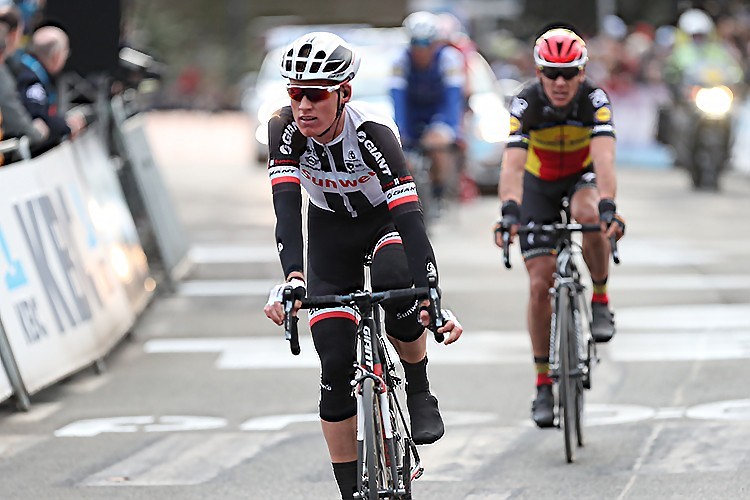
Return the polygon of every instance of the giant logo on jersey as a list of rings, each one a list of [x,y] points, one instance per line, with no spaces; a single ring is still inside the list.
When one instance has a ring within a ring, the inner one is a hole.
[[[358,140],[372,156],[383,174],[388,176],[392,176],[392,173],[383,154],[379,151],[377,147],[367,136],[365,132],[360,130],[357,134]]]
[[[292,155],[292,150],[291,146],[293,134],[298,130],[298,128],[295,122],[290,122],[285,128],[282,134],[282,144],[279,148],[280,152],[285,155]]]

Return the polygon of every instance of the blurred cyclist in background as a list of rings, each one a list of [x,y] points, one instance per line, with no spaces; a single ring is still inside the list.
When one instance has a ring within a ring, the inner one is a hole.
[[[422,148],[431,160],[432,193],[439,206],[442,202],[449,181],[455,168],[454,146],[462,140],[461,126],[465,107],[464,92],[465,78],[463,57],[457,49],[441,41],[439,18],[434,14],[422,11],[411,14],[402,22],[410,37],[409,46],[395,64],[392,83],[391,94],[394,103],[395,119],[405,149]]]

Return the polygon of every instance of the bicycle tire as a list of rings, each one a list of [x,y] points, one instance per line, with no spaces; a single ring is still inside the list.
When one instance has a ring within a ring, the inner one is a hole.
[[[576,438],[577,445],[581,448],[584,444],[583,423],[583,408],[584,402],[583,397],[583,375],[580,369],[580,355],[577,332],[581,325],[576,325],[576,317],[575,313],[576,303],[571,301],[571,314],[569,330],[570,338],[569,348],[570,358],[570,366],[575,367],[578,374],[572,381],[574,400],[574,415]]]
[[[404,455],[402,465],[402,477],[404,489],[405,491],[404,500],[411,500],[411,452],[409,443],[408,438],[403,438],[403,445]]]
[[[571,375],[570,334],[570,320],[568,316],[570,312],[568,291],[564,288],[558,291],[556,302],[556,334],[559,341],[559,353],[560,374],[558,382],[558,388],[559,400],[558,404],[559,412],[559,424],[563,431],[565,448],[565,455],[568,463],[573,462],[574,458],[573,436],[574,428],[574,388],[571,383],[572,379]]]
[[[378,470],[380,462],[378,439],[379,434],[378,429],[381,425],[379,422],[379,408],[374,387],[374,381],[370,378],[366,378],[363,382],[362,396],[364,413],[364,446],[362,452],[362,456],[359,457],[360,462],[364,462],[363,470],[367,471],[367,481],[363,485],[365,491],[361,491],[361,498],[371,500],[378,500],[379,496],[378,485],[378,478],[381,474]]]

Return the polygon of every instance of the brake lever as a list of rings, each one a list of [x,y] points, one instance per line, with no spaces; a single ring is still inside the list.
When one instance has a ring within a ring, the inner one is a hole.
[[[507,269],[511,269],[510,256],[510,230],[503,230],[502,233],[503,249],[503,253],[504,265]]]
[[[620,259],[618,247],[616,237],[614,235],[610,237],[610,242],[611,252],[613,260],[614,263],[619,265],[620,263]]]
[[[444,320],[442,316],[441,307],[440,296],[437,289],[437,278],[436,273],[432,272],[428,274],[429,296],[432,308],[431,322],[434,327],[433,331],[435,340],[439,343],[442,343],[445,339],[444,334],[436,331],[444,325]]]
[[[294,303],[293,289],[288,286],[284,288],[283,295],[285,316],[284,321],[285,335],[285,339],[290,342],[290,349],[293,355],[299,355],[301,351],[299,343],[298,326],[298,317],[293,315],[292,314]]]

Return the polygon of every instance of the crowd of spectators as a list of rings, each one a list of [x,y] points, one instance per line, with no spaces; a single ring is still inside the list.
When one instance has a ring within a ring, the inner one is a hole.
[[[646,22],[625,23],[620,17],[612,15],[604,17],[599,30],[593,37],[583,34],[588,46],[589,61],[586,67],[586,75],[607,91],[615,106],[615,122],[618,126],[618,143],[635,145],[654,144],[659,109],[674,102],[673,82],[669,81],[669,68],[678,49],[691,41],[690,37],[678,27],[677,18],[673,24],[654,25]],[[742,81],[732,89],[741,100],[750,79],[750,5],[741,2],[733,4],[732,9],[708,13],[712,21],[711,44],[722,46],[741,68]],[[532,40],[518,39],[510,30],[500,30],[488,36],[482,46],[498,78],[505,81],[524,81],[536,76],[531,54]]]
[[[27,137],[32,155],[38,155],[50,149],[65,139],[74,137],[87,126],[84,114],[75,110],[64,113],[60,110],[56,78],[64,67],[70,53],[68,36],[61,27],[39,23],[39,13],[44,4],[43,0],[0,1],[0,116],[3,139]],[[4,162],[18,158],[18,153],[8,155]]]
[[[656,26],[647,22],[637,22],[629,25],[615,15],[605,16],[598,33],[594,37],[583,34],[588,46],[590,59],[586,69],[587,75],[611,94],[623,94],[640,85],[657,86],[664,84],[664,67],[676,44],[682,43],[685,36],[673,23]],[[492,60],[492,65],[498,78],[507,78],[523,80],[534,76],[533,62],[529,56],[534,40],[519,40],[507,29],[492,34],[484,48]],[[715,38],[726,47],[742,67],[745,82],[750,81],[750,6],[740,3],[731,11],[719,12],[712,16],[715,22]]]

